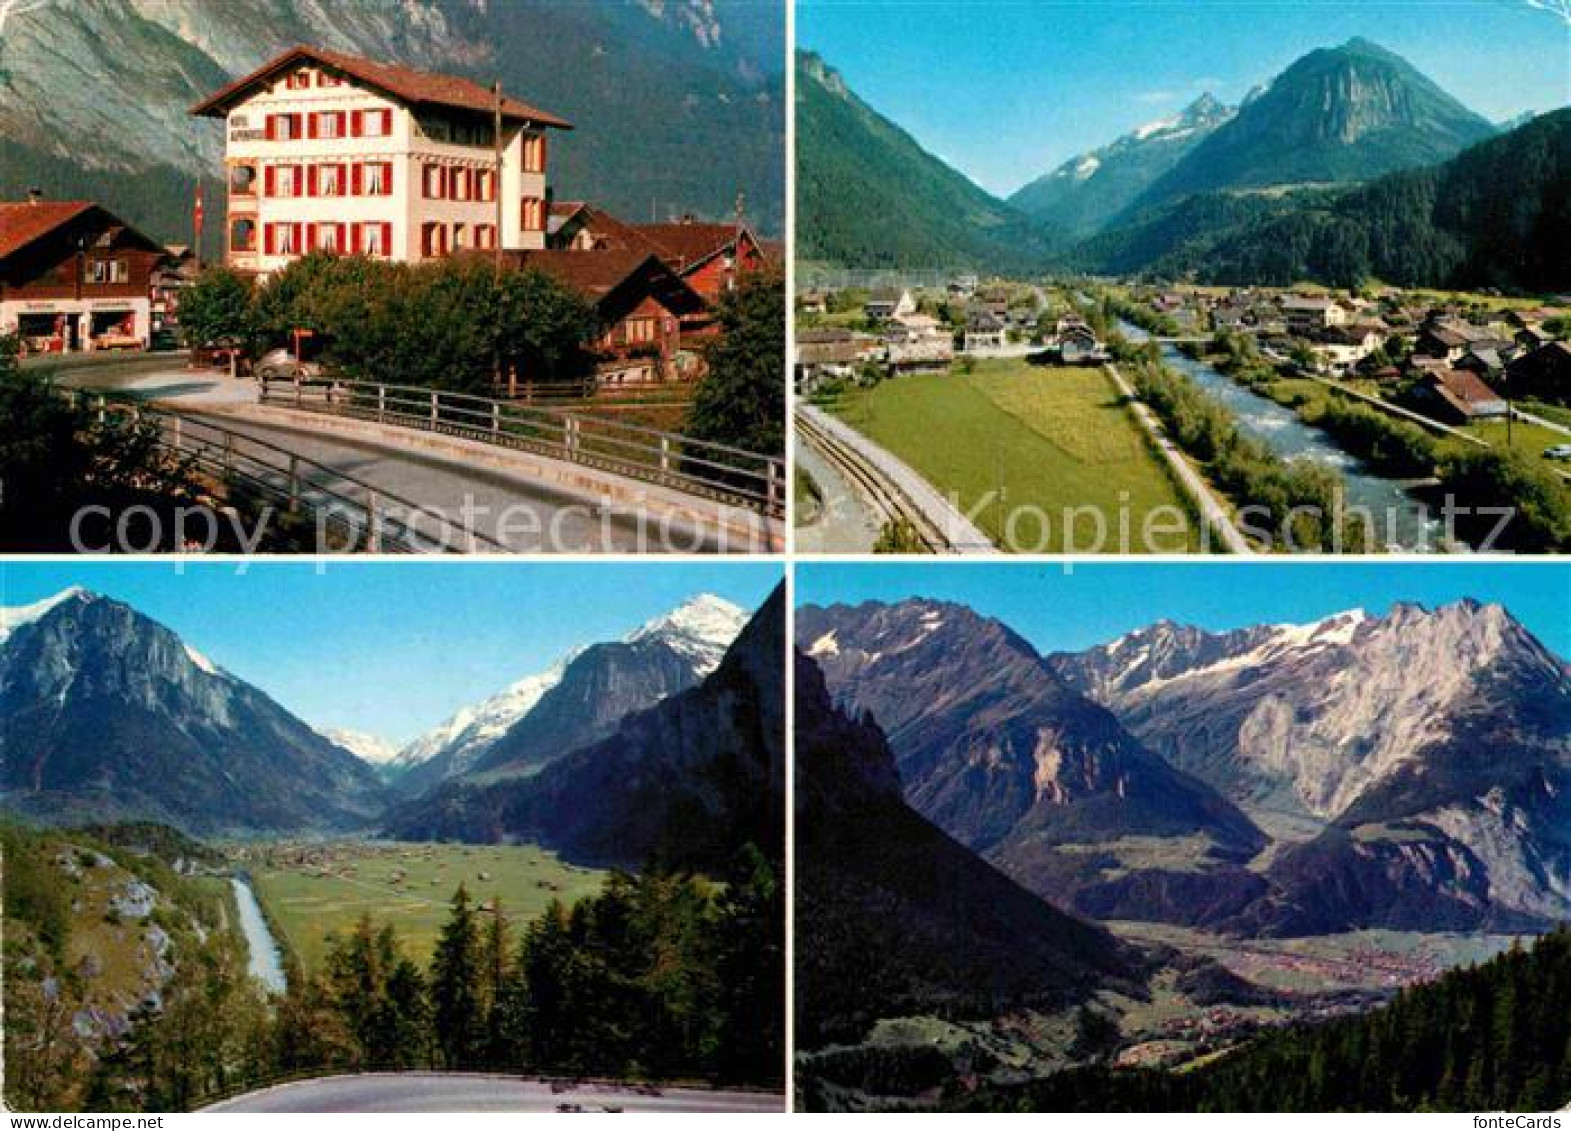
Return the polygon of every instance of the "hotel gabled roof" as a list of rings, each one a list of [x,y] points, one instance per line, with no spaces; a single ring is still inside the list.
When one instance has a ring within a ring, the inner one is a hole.
[[[470,79],[421,71],[401,65],[382,63],[339,52],[301,44],[284,52],[251,73],[232,82],[190,110],[194,116],[220,117],[250,89],[305,61],[334,68],[409,104],[440,106],[489,113],[495,108],[493,92]],[[574,127],[565,119],[503,94],[502,107],[503,117],[545,127],[569,130]]]

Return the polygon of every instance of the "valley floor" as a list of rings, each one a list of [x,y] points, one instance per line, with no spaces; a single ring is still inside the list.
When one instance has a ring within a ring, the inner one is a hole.
[[[1149,546],[1134,545],[1141,552],[1185,552],[1195,548],[1194,533],[1186,520],[1187,504],[1102,369],[1037,366],[1019,358],[974,361],[969,371],[904,376],[846,393],[833,410],[845,421],[906,462],[943,493],[957,493],[966,512],[993,493],[995,499],[973,518],[999,546],[1024,553],[1108,549],[1118,544],[1120,524],[1127,521],[1135,539],[1155,511],[1154,528],[1161,532]]]
[[[463,883],[477,907],[499,900],[506,918],[519,930],[541,914],[554,899],[567,904],[600,891],[605,873],[563,862],[553,854],[531,845],[468,845],[336,840],[270,842],[231,849],[237,865],[248,870],[275,932],[309,970],[319,969],[328,934],[346,934],[364,914],[396,927],[412,958],[424,965],[431,952],[455,891]]]

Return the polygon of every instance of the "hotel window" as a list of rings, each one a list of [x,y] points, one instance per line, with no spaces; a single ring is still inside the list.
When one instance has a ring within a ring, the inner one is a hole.
[[[469,240],[469,229],[467,224],[458,223],[453,226],[453,246],[455,250],[466,249],[470,247]]]
[[[364,165],[361,173],[363,194],[373,196],[391,195],[392,167],[391,163],[371,163]]]
[[[366,255],[374,257],[385,257],[390,254],[391,234],[391,225],[387,223],[372,223],[361,223],[357,228],[358,250]]]
[[[230,190],[233,195],[249,196],[254,194],[256,190],[256,167],[248,165],[238,165],[231,168],[230,175]]]
[[[426,199],[445,199],[446,177],[446,170],[440,166],[428,164],[424,166],[423,183],[423,191]]]
[[[343,112],[334,112],[311,114],[311,136],[315,138],[330,139],[337,139],[344,136]]]
[[[527,134],[524,139],[523,148],[523,167],[525,172],[540,173],[544,171],[546,154],[546,142],[544,136],[540,134]]]
[[[544,231],[544,211],[543,202],[540,198],[530,197],[522,199],[521,208],[521,225],[524,231]]]
[[[450,168],[448,172],[448,198],[457,201],[468,201],[473,198],[472,187],[473,170]]]
[[[325,72],[318,72],[317,81],[317,85],[324,88],[331,87],[338,87],[344,85],[343,77]]]
[[[422,256],[426,258],[437,258],[446,256],[449,252],[448,231],[447,226],[439,222],[428,222],[422,226]]]
[[[316,170],[316,195],[327,197],[336,197],[345,195],[345,179],[343,166],[337,165],[323,165]]]
[[[494,224],[478,224],[475,229],[475,244],[478,249],[491,250],[496,247],[496,229]]]
[[[298,254],[301,244],[301,225],[292,223],[265,224],[264,233],[265,252],[269,255],[291,256]]]
[[[315,226],[315,249],[330,253],[337,253],[343,250],[342,243],[342,225],[335,223],[323,223]]]
[[[286,81],[287,89],[296,90],[309,89],[311,85],[312,75],[309,70],[301,70],[290,74]]]
[[[392,134],[392,110],[384,108],[373,110],[357,110],[352,112],[350,119],[351,135],[357,137],[386,137]]]
[[[266,172],[267,184],[267,195],[272,197],[291,198],[301,196],[300,170],[298,166],[281,165],[269,167]]]
[[[626,324],[626,340],[631,343],[645,343],[653,341],[655,336],[655,323],[653,319],[645,318],[629,320]]]
[[[256,227],[254,222],[248,218],[241,218],[232,222],[230,230],[230,242],[231,250],[237,252],[251,252],[255,250]]]
[[[302,136],[302,114],[274,114],[267,117],[267,140],[291,141],[300,140]]]
[[[496,198],[495,193],[495,174],[493,170],[480,170],[477,175],[477,183],[478,187],[477,198],[487,202],[494,202]]]

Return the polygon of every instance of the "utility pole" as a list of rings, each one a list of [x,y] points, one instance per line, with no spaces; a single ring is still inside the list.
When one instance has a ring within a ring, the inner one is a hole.
[[[503,101],[502,86],[499,80],[493,83],[494,106],[493,125],[494,158],[493,191],[495,210],[494,267],[499,277],[503,268],[502,237],[504,214],[503,171]]]

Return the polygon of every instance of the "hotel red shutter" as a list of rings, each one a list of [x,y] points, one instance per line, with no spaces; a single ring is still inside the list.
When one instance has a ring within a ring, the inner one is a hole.
[[[318,136],[318,121],[319,115],[313,113],[306,115],[307,123],[307,137],[315,140]]]
[[[382,254],[385,256],[391,256],[391,229],[392,227],[390,222],[384,222],[380,225],[381,231],[381,240]]]
[[[393,190],[393,165],[390,161],[382,163],[383,177],[383,195],[391,195]]]
[[[363,249],[363,240],[362,238],[363,228],[362,224],[357,223],[350,226],[350,253],[356,255],[361,254]]]
[[[267,115],[265,125],[266,138],[270,141],[276,140],[277,136],[277,115]]]
[[[352,137],[358,138],[363,136],[364,130],[364,124],[363,111],[359,110],[353,110],[350,115],[350,133]]]
[[[547,135],[543,133],[539,136],[539,150],[538,171],[544,173],[547,167],[548,155],[548,147]]]
[[[276,225],[270,223],[265,225],[264,234],[264,250],[267,255],[272,255],[276,254]]]
[[[276,168],[270,165],[265,168],[264,177],[264,185],[265,195],[271,197],[276,195]]]
[[[314,197],[317,195],[318,181],[318,168],[314,165],[306,168],[305,187],[305,195],[309,197]]]
[[[358,196],[362,195],[364,182],[363,173],[363,164],[356,163],[351,166],[350,194],[354,196]]]
[[[389,109],[383,109],[378,112],[381,118],[381,136],[390,136],[391,132],[392,118],[392,111]]]

